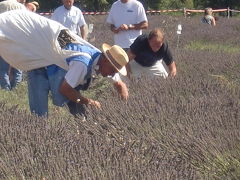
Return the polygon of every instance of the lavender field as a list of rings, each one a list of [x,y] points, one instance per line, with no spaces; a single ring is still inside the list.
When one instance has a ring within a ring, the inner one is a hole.
[[[86,121],[69,116],[59,116],[59,112],[53,112],[48,119],[31,116],[26,110],[19,108],[17,99],[12,107],[6,106],[5,102],[0,102],[0,179],[13,180],[18,179],[57,180],[74,179],[105,180],[154,179],[165,180],[177,180],[218,179],[231,180],[240,179],[240,42],[240,19],[236,18],[229,19],[220,17],[215,28],[200,23],[200,17],[187,18],[161,15],[148,16],[150,27],[146,32],[155,27],[162,27],[166,34],[166,39],[172,49],[177,66],[177,77],[173,79],[164,79],[160,78],[135,80],[129,85],[130,96],[127,102],[121,101],[108,81],[104,82],[109,85],[99,91],[92,88],[89,91],[96,91],[96,97],[102,104],[102,110],[88,109],[88,117]],[[105,16],[86,16],[87,23],[94,23],[94,29],[90,36],[89,42],[100,48],[102,42],[113,43],[112,34],[105,23]],[[182,25],[183,29],[178,39],[176,32],[178,23]]]

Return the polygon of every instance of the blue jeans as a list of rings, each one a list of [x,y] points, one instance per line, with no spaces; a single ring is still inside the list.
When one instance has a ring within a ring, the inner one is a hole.
[[[39,116],[47,116],[48,114],[48,96],[50,91],[51,91],[52,99],[54,105],[62,107],[66,102],[68,106],[70,113],[76,116],[77,114],[81,115],[85,112],[85,108],[82,104],[78,104],[69,100],[59,92],[59,90],[60,86],[64,79],[66,72],[64,69],[59,68],[52,74],[48,73],[46,68],[40,68],[38,69],[32,70],[28,72],[28,91],[29,101],[30,111],[35,114]]]
[[[0,85],[2,89],[10,90],[16,87],[22,80],[22,71],[19,70],[12,67],[0,56]],[[12,77],[10,80],[9,72],[11,73]],[[11,67],[11,71],[10,69]]]

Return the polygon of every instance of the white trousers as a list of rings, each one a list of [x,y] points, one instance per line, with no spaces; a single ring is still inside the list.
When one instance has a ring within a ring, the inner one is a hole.
[[[156,64],[150,67],[145,67],[139,64],[134,60],[130,61],[129,65],[131,69],[131,72],[130,77],[137,79],[141,78],[143,76],[151,77],[158,76],[162,76],[163,78],[167,78],[168,76],[168,68],[165,63],[161,60],[157,61]],[[127,76],[123,76],[119,73],[117,73],[112,77],[113,81],[116,81],[123,80],[124,82],[128,82],[129,80]]]
[[[133,59],[130,63],[130,67],[132,72],[131,76],[133,76],[135,78],[139,78],[141,76],[161,76],[165,78],[167,78],[168,74],[168,69],[165,63],[161,60],[157,61],[154,65],[150,67],[146,67],[139,64],[134,60]]]

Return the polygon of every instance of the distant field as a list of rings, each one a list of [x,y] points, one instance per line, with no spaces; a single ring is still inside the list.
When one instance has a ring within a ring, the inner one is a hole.
[[[50,103],[50,114],[48,119],[37,118],[29,114],[26,85],[25,81],[14,90],[10,92],[0,90],[0,126],[0,179],[53,179],[191,179],[240,179],[240,89],[240,38],[239,33],[240,27],[238,18],[219,18],[216,28],[201,24],[200,17],[187,18],[162,15],[148,16],[150,27],[145,33],[157,26],[163,28],[177,64],[178,73],[176,78],[172,79],[157,78],[152,80],[145,78],[128,83],[130,95],[128,102],[121,101],[108,80],[104,80],[99,77],[85,95],[98,100],[102,103],[102,110],[88,109],[88,117],[86,121],[81,118],[73,118],[68,112],[66,108],[56,108]],[[87,23],[94,23],[93,33],[89,37],[93,44],[100,48],[103,42],[113,43],[112,34],[105,23],[106,16],[86,16]],[[176,33],[178,23],[183,26],[182,34],[178,37]]]

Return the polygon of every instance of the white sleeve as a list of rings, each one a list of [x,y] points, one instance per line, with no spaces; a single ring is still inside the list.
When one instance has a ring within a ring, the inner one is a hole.
[[[57,10],[55,10],[51,16],[50,19],[53,20],[57,21]]]
[[[107,17],[106,22],[110,24],[114,24],[112,17],[112,11],[113,7],[112,6]]]
[[[140,5],[138,8],[138,14],[137,19],[138,17],[138,23],[145,21],[148,21],[147,18],[145,10],[143,6],[144,5]]]
[[[81,10],[79,8],[79,19],[78,24],[80,27],[86,24],[84,17]]]
[[[117,73],[112,77],[111,77],[113,81],[120,81],[121,79],[120,75],[121,74]]]
[[[79,61],[71,61],[69,65],[69,69],[65,76],[65,79],[69,85],[73,88],[77,87],[78,85],[83,84],[85,83],[85,79],[84,79],[87,73],[87,66],[83,63]]]

